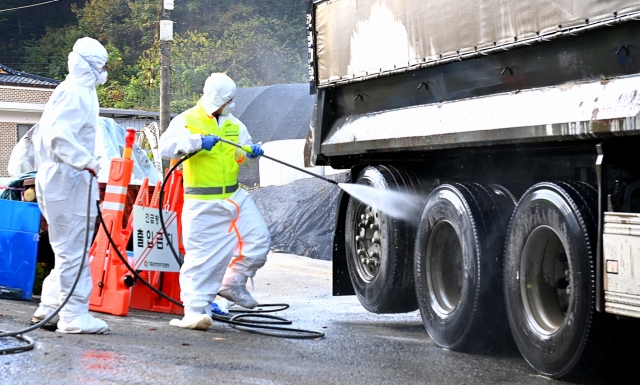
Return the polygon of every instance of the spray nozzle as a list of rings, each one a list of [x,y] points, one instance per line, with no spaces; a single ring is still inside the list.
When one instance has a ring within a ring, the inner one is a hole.
[[[242,148],[241,149],[248,153],[253,155],[254,153],[252,148],[253,147],[248,145],[244,145],[240,147]],[[262,144],[262,142],[255,143],[261,146]]]

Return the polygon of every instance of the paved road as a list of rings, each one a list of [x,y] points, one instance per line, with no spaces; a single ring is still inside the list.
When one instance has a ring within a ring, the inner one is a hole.
[[[126,318],[99,314],[110,324],[112,331],[110,335],[65,335],[43,330],[29,334],[38,342],[35,350],[18,354],[0,356],[0,384],[257,384],[553,384],[558,382],[536,375],[515,350],[486,354],[466,354],[442,350],[435,345],[424,330],[418,312],[399,315],[377,315],[366,312],[354,297],[330,297],[331,263],[285,254],[271,254],[267,265],[259,271],[255,281],[255,297],[263,303],[288,302],[291,308],[278,314],[294,321],[292,326],[323,331],[327,337],[316,340],[299,340],[268,337],[235,330],[224,324],[216,324],[206,332],[177,329],[167,325],[172,315],[132,310]],[[24,325],[38,303],[0,300],[0,329],[15,330]],[[628,369],[625,375],[614,379],[594,379],[591,383],[622,383],[626,377],[631,384],[633,376]],[[0,339],[0,347],[12,344],[14,340]]]

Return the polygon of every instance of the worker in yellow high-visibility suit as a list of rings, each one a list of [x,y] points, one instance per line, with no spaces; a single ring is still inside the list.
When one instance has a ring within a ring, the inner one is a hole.
[[[175,159],[194,152],[199,152],[183,163],[184,201],[182,212],[182,232],[186,254],[180,273],[181,298],[185,308],[185,314],[182,320],[171,320],[171,325],[184,328],[205,330],[213,323],[210,317],[211,305],[217,294],[243,307],[252,308],[259,304],[246,289],[247,278],[254,276],[257,269],[265,264],[270,245],[270,236],[266,225],[255,203],[245,190],[238,186],[238,175],[240,166],[263,154],[260,145],[254,144],[244,124],[231,114],[237,85],[226,75],[221,73],[214,73],[206,80],[202,96],[196,106],[173,118],[167,130],[160,138],[159,148],[163,157]],[[246,153],[234,146],[218,141],[218,137],[252,147],[252,153]]]

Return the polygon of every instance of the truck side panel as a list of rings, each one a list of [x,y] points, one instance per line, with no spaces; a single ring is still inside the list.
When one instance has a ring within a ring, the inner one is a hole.
[[[436,65],[443,61],[457,60],[462,56],[509,45],[530,39],[547,39],[568,29],[589,26],[604,20],[620,18],[640,10],[640,5],[634,0],[614,0],[610,1],[590,0],[533,0],[524,2],[519,0],[460,0],[456,1],[420,0],[384,1],[375,0],[339,1],[320,1],[315,4],[315,16],[317,68],[317,83],[320,87],[343,82],[358,81],[379,74]]]

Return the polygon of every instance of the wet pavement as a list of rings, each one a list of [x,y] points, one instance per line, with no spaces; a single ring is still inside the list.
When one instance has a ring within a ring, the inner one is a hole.
[[[331,297],[331,262],[284,254],[271,253],[266,266],[256,275],[254,295],[261,303],[288,303],[292,307],[276,314],[294,321],[292,327],[323,331],[327,336],[322,339],[287,339],[264,336],[236,330],[225,324],[217,323],[206,332],[178,329],[168,325],[174,315],[132,310],[126,318],[95,313],[111,325],[111,333],[107,335],[67,335],[40,329],[29,334],[36,342],[36,350],[0,357],[0,384],[314,384],[554,384],[558,382],[537,375],[515,351],[469,354],[448,351],[438,348],[425,332],[418,312],[395,315],[375,315],[363,309],[354,296]],[[0,300],[0,330],[16,330],[25,326],[37,306],[37,300],[26,302]],[[1,338],[0,348],[16,344],[13,339]],[[608,383],[607,379],[599,378],[591,383]]]

